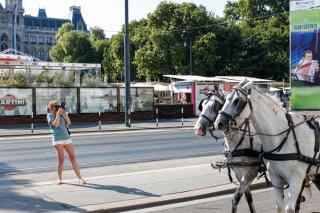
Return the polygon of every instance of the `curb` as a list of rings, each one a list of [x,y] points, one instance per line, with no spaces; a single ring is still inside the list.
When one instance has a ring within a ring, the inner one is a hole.
[[[104,206],[111,205],[109,204],[94,205],[96,206],[94,207],[89,206],[80,208],[85,208],[88,212],[95,213],[113,213],[129,211],[142,209],[160,206],[165,205],[190,201],[214,197],[230,194],[232,194],[236,191],[237,187],[233,184],[231,185],[235,186],[225,189],[216,191],[212,191],[196,194],[198,193],[192,194],[193,191],[185,192],[168,195],[164,195],[162,200],[156,200],[149,202],[140,202],[140,204],[138,200],[135,204],[135,200],[131,201],[133,204],[126,204],[123,202],[118,204],[120,206],[108,207],[102,207]],[[265,182],[261,182],[254,184],[252,184],[250,188],[253,190],[263,189],[265,188],[269,188],[272,186],[267,186]],[[101,210],[95,210],[92,208],[99,208],[100,205]],[[72,209],[67,210],[72,212]],[[170,197],[174,196],[176,197],[170,198]],[[220,188],[218,187],[212,187],[215,188]],[[200,190],[193,190],[198,191]],[[181,195],[179,198],[180,193]]]
[[[175,129],[189,128],[194,126],[186,125],[188,126],[173,126],[155,127],[143,127],[139,128],[135,127],[129,128],[116,129],[102,130],[84,130],[82,131],[78,130],[72,131],[71,129],[71,134],[86,133],[94,133],[113,132],[117,132],[130,131],[145,130],[164,129],[172,129],[177,128]],[[41,133],[32,133],[18,134],[14,134],[0,135],[0,138],[12,137],[16,137],[33,136],[38,136],[47,135],[51,135],[51,133],[43,133],[39,132]]]

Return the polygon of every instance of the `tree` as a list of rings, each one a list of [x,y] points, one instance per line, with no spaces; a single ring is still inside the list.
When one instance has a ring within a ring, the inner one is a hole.
[[[238,62],[239,66],[238,67],[240,74],[277,80],[288,79],[289,47],[289,1],[281,0],[262,1],[254,0],[240,0],[237,2],[229,2],[226,6],[225,13],[225,17],[227,21],[240,27],[240,31],[242,47],[239,53]]]
[[[64,23],[59,29],[58,32],[55,37],[58,42],[59,40],[65,33],[70,32],[73,30],[73,24],[69,22],[66,22],[68,23]]]
[[[88,63],[93,62],[94,56],[94,51],[90,40],[88,35],[82,32],[74,31],[70,31],[62,34],[58,41],[58,42],[50,51],[50,57],[55,61],[60,61],[72,63]]]
[[[90,28],[90,35],[91,33],[90,37],[93,41],[102,40],[106,39],[106,37],[103,29],[99,27],[95,26],[97,27],[94,27]]]

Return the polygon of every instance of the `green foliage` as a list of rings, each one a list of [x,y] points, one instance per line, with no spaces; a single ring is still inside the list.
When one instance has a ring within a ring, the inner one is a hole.
[[[55,37],[58,42],[60,39],[65,33],[70,32],[73,30],[73,24],[69,22],[68,22],[64,24],[60,27],[58,32]]]
[[[52,78],[52,82],[49,85],[49,86],[54,87],[71,87],[75,86],[75,73],[71,71],[65,72],[67,71],[56,71]]]
[[[85,74],[82,79],[81,86],[84,87],[95,87],[99,86],[97,81],[96,78],[88,74]]]
[[[163,74],[189,74],[189,50],[190,40],[192,45],[193,67],[193,74],[210,76],[221,75],[244,75],[277,80],[288,79],[289,41],[289,26],[288,22],[289,6],[289,1],[281,0],[262,1],[258,0],[240,0],[227,2],[223,17],[218,17],[207,11],[205,7],[190,3],[161,2],[153,12],[149,13],[146,19],[130,21],[130,53],[131,57],[130,68],[131,80],[137,80],[146,78],[161,79]],[[103,30],[98,27],[91,28],[89,35],[72,30],[72,23],[62,25],[56,37],[59,43],[51,49],[50,54],[53,60],[67,62],[93,62],[102,64],[103,74],[107,74],[110,81],[124,81],[124,66],[123,62],[124,48],[124,29],[109,40],[105,38]]]
[[[90,28],[90,32],[91,36],[90,36],[93,41],[102,40],[106,39],[106,37],[104,31],[104,30],[99,27],[95,26],[97,27],[94,27]]]
[[[41,74],[36,77],[36,83],[40,86],[46,84],[50,83],[49,82],[49,77],[48,72],[42,72]]]
[[[9,81],[9,85],[7,86],[17,88],[21,87],[25,87],[28,86],[26,74],[21,72],[15,72],[11,79],[11,81]]]
[[[58,44],[53,47],[50,51],[50,57],[55,61],[59,61],[73,63],[88,63],[93,61],[94,55],[94,50],[88,35],[82,32],[74,31],[68,31],[70,32],[66,32],[58,39]]]

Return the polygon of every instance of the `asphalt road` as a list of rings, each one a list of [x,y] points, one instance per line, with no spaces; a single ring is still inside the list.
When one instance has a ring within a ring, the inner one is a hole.
[[[232,195],[223,196],[206,199],[183,203],[170,205],[147,209],[135,211],[130,211],[133,213],[145,213],[149,212],[160,213],[214,213],[231,212],[231,205]],[[256,210],[256,212],[261,213],[265,213],[276,212],[274,200],[274,195],[273,191],[270,187],[269,189],[258,190],[253,193],[253,197]],[[319,204],[320,196],[320,192],[313,187],[313,197],[309,198],[306,194],[307,201],[301,204],[301,213],[320,213],[320,202]],[[238,209],[238,213],[246,213],[250,212],[247,204],[243,196],[240,202]]]
[[[194,135],[192,127],[183,129],[153,130],[139,131],[117,132],[110,134],[101,134],[73,135],[72,137],[76,150],[78,161],[81,167],[85,167],[120,164],[138,162],[168,159],[215,154],[221,154],[223,150],[222,143],[214,143],[210,136],[206,136],[201,138]],[[55,170],[56,160],[55,151],[51,143],[51,138],[47,136],[40,137],[13,139],[0,139],[0,173],[15,172],[29,172],[50,171]],[[70,166],[68,160],[66,160],[66,166]]]

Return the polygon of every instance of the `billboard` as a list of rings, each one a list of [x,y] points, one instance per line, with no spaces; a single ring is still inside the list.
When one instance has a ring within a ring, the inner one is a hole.
[[[30,115],[31,117],[32,111],[32,89],[8,88],[2,88],[0,91],[0,116],[9,116],[26,115]]]
[[[316,0],[290,0],[290,46],[291,50],[290,59],[290,70],[292,95],[290,99],[290,104],[292,109],[320,109],[320,72],[319,68],[320,50],[320,1]]]

